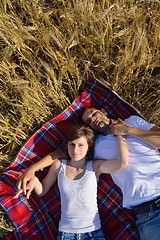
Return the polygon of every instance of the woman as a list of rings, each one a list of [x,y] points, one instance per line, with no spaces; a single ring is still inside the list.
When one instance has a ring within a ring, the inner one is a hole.
[[[36,178],[34,189],[35,193],[39,196],[45,195],[55,182],[58,180],[58,186],[60,191],[61,205],[61,219],[59,225],[58,240],[63,239],[105,239],[102,232],[97,203],[97,180],[101,173],[114,173],[121,170],[127,166],[129,156],[128,149],[125,137],[121,136],[117,136],[117,141],[118,155],[117,159],[107,160],[98,160],[92,161],[94,153],[94,145],[95,137],[93,132],[89,127],[82,125],[74,125],[68,132],[63,148],[63,149],[66,154],[66,159],[58,160],[51,166],[47,175],[41,182]]]

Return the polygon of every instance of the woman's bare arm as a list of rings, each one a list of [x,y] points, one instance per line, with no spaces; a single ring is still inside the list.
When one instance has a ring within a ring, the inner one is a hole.
[[[129,152],[127,142],[125,137],[123,136],[117,136],[117,157],[116,159],[106,160],[98,160],[93,162],[93,163],[95,166],[96,172],[96,176],[99,177],[101,173],[115,173],[120,171],[128,166],[129,156]],[[115,150],[116,152],[116,149]],[[106,157],[107,159],[107,156]]]
[[[56,160],[54,164],[53,163],[49,170],[46,176],[42,181],[41,183],[37,177],[36,182],[34,188],[35,193],[39,196],[44,196],[55,183],[56,182],[59,171],[61,164],[60,160]]]
[[[29,167],[20,177],[18,181],[17,188],[19,192],[21,190],[24,194],[25,195],[27,194],[29,198],[29,196],[31,193],[34,187],[35,181],[35,172],[38,170],[46,167],[49,166],[54,163],[54,161],[61,158],[65,158],[65,154],[64,152],[60,150],[55,150],[57,151],[52,152],[44,157],[40,160],[34,164]]]

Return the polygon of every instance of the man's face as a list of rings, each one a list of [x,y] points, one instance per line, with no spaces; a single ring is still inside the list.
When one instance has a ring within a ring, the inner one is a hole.
[[[109,119],[107,115],[105,115],[107,114],[103,112],[93,107],[94,108],[89,108],[85,109],[85,110],[82,116],[82,121],[92,128],[94,130],[99,133],[104,134],[106,130],[106,128],[108,128],[110,121],[110,117]]]

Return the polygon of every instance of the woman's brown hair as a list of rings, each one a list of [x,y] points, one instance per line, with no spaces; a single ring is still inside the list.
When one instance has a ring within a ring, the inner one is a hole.
[[[94,154],[94,145],[95,137],[94,133],[92,129],[85,125],[81,125],[75,124],[68,130],[66,138],[62,148],[65,153],[66,153],[68,161],[70,158],[70,157],[68,153],[68,142],[79,138],[83,136],[86,137],[88,145],[88,151],[86,156],[86,160],[93,160]]]

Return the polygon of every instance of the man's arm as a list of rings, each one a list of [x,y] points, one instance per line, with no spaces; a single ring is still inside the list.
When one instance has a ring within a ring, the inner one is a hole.
[[[25,196],[27,194],[28,198],[31,193],[34,187],[35,183],[35,172],[40,169],[50,166],[56,159],[61,158],[65,158],[65,154],[64,152],[60,150],[55,150],[57,151],[52,152],[44,157],[40,160],[34,164],[32,165],[23,173],[18,181],[17,187],[19,192],[21,190],[22,190]]]
[[[106,160],[101,160],[93,161],[93,163],[94,171],[96,172],[96,176],[99,177],[101,173],[114,173],[118,172],[122,170],[128,166],[129,158],[129,152],[127,142],[125,137],[123,136],[117,136],[117,157],[116,159]]]
[[[149,130],[144,130],[128,126],[120,119],[119,118],[120,123],[115,123],[111,124],[111,134],[114,135],[129,135],[137,138],[158,149],[160,149],[160,128],[156,126],[153,127]]]

